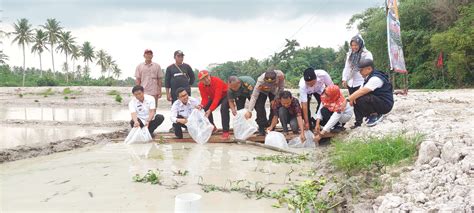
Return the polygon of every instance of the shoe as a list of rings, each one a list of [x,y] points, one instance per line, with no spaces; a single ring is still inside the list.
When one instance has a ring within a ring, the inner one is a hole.
[[[217,126],[216,128],[214,125],[214,128],[212,132],[212,134],[214,134],[218,132]]]
[[[263,128],[259,128],[257,136],[265,136],[266,134],[265,129]]]
[[[331,128],[330,132],[333,133],[339,133],[345,130],[346,128],[343,127],[338,125],[339,126],[333,126],[335,127]]]
[[[379,123],[379,122],[383,120],[384,116],[383,114],[379,115],[373,115],[369,116],[368,120],[366,125],[369,127],[372,127]]]
[[[222,140],[229,140],[230,138],[230,134],[227,130],[225,133],[224,131],[221,137]]]
[[[361,127],[361,124],[355,123],[354,125],[349,128],[351,129],[355,129]]]

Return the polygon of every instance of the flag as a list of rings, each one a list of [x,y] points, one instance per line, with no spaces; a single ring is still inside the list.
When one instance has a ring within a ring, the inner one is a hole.
[[[397,0],[386,0],[387,18],[387,37],[388,51],[390,62],[390,66],[393,71],[400,73],[407,73],[402,46],[401,34],[399,18]]]
[[[438,57],[437,63],[436,67],[441,69],[442,67],[443,69],[443,55],[442,51],[441,51]]]

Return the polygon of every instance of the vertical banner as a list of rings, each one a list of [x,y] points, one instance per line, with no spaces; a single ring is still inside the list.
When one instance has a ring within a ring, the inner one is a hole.
[[[403,52],[402,45],[400,25],[399,19],[398,12],[397,0],[386,0],[387,18],[387,37],[388,51],[390,62],[391,69],[396,72],[401,73],[407,73]]]

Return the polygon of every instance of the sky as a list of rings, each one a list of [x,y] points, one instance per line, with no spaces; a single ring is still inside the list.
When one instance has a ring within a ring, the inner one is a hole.
[[[173,55],[174,50],[182,50],[185,55],[184,62],[199,70],[206,69],[209,64],[222,63],[229,61],[247,60],[251,57],[261,60],[284,48],[285,38],[296,39],[302,47],[317,46],[337,48],[357,33],[357,29],[347,29],[346,24],[352,15],[371,7],[384,5],[384,0],[242,0],[238,1],[234,0],[137,0],[133,1],[113,0],[0,0],[1,29],[7,32],[13,31],[13,23],[22,18],[27,18],[34,28],[40,28],[48,18],[56,18],[64,29],[71,32],[78,44],[89,41],[96,51],[102,49],[109,53],[122,70],[121,79],[134,76],[136,66],[144,61],[143,54],[144,49],[152,49],[154,53],[153,61],[159,64],[164,69],[174,62]],[[12,44],[13,36],[2,39],[3,43],[2,48],[9,57],[9,66],[22,66],[23,61],[22,50],[17,44]],[[39,67],[39,56],[31,54],[31,44],[26,51],[26,67]],[[51,52],[44,52],[42,56],[44,69],[51,68]],[[65,55],[55,52],[55,65],[57,71],[65,61]],[[94,66],[92,70],[92,76],[96,77],[100,75],[100,67]],[[84,66],[82,59],[77,64]]]

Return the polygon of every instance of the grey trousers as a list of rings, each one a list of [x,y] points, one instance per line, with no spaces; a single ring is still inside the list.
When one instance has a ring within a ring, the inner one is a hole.
[[[283,129],[284,132],[288,132],[288,124],[290,124],[291,129],[296,135],[299,131],[299,129],[296,115],[290,115],[290,114],[287,108],[283,107],[280,107],[278,113],[279,111],[279,119],[282,125]]]

